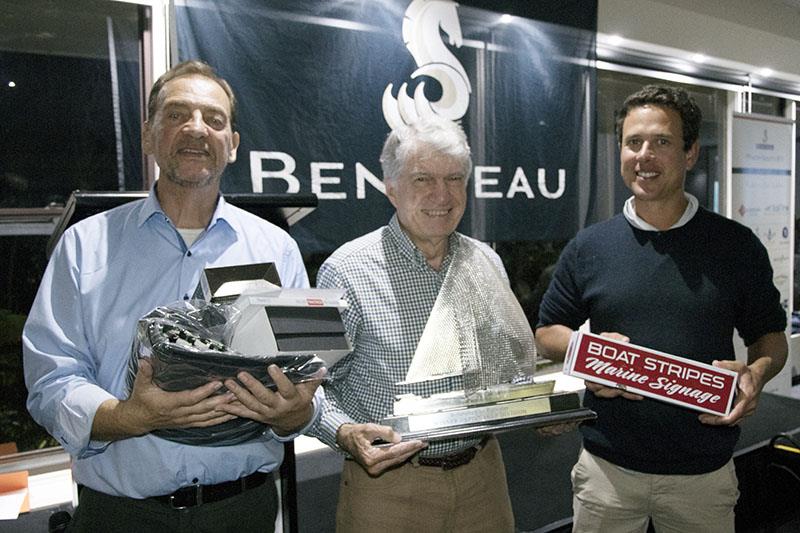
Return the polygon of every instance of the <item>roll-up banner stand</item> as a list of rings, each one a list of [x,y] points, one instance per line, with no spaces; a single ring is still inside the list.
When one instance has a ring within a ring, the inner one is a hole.
[[[791,324],[793,270],[794,266],[793,254],[794,170],[794,121],[778,117],[748,114],[734,114],[732,128],[731,218],[747,226],[756,234],[767,249],[773,270],[774,282],[780,293],[781,302],[787,313],[787,322]],[[787,364],[778,376],[768,383],[764,390],[788,395],[791,385],[791,364]],[[746,350],[741,342],[736,342],[740,360],[746,360]],[[787,330],[787,336],[791,331],[790,325]]]

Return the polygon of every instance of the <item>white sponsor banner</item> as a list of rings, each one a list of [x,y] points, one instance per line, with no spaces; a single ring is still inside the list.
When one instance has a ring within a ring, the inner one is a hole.
[[[791,246],[791,198],[793,125],[791,121],[747,115],[735,115],[733,122],[732,181],[732,218],[751,228],[761,240],[767,249],[774,269],[775,283],[781,294],[782,303],[788,309],[792,269]]]
[[[782,306],[786,309],[788,321],[791,304],[793,268],[792,247],[793,166],[794,121],[777,117],[735,114],[733,118],[732,147],[731,218],[749,227],[761,240],[768,252],[774,273],[774,282],[780,293]],[[783,378],[776,378],[766,389],[779,391],[783,389]]]

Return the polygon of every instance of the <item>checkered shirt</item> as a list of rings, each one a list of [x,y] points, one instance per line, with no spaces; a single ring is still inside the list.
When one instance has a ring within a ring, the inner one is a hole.
[[[309,433],[338,450],[335,438],[337,429],[344,423],[377,423],[392,412],[395,395],[408,393],[424,396],[464,389],[461,376],[443,378],[420,383],[398,385],[404,380],[431,311],[456,251],[463,241],[470,238],[454,232],[449,238],[447,255],[440,270],[434,270],[400,227],[395,214],[388,225],[343,245],[328,258],[318,271],[317,284],[318,288],[343,287],[349,306],[343,313],[343,320],[354,350],[329,369],[330,380],[324,384],[326,400],[321,417]],[[478,444],[478,438],[432,441],[422,454],[427,457],[444,456]],[[507,280],[500,258],[487,245],[474,241],[497,265]]]

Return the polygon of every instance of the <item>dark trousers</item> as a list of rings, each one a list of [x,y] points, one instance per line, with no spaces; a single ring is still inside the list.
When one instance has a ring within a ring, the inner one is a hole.
[[[220,501],[177,510],[163,503],[148,499],[142,500],[112,496],[83,487],[79,495],[79,504],[69,525],[67,532],[143,533],[170,532],[193,533],[198,532],[274,533],[278,507],[277,490],[273,481],[269,480],[260,486]]]

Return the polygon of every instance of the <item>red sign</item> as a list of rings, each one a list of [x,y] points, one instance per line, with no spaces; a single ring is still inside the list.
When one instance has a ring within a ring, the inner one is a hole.
[[[564,373],[597,383],[701,411],[719,415],[728,415],[732,406],[738,376],[736,372],[673,355],[589,333],[574,332],[570,341],[564,364]]]
[[[324,300],[320,298],[306,298],[306,302],[308,306],[324,306]]]

